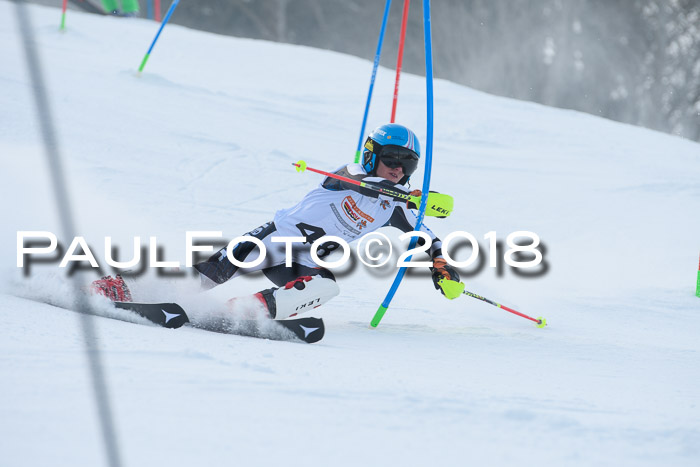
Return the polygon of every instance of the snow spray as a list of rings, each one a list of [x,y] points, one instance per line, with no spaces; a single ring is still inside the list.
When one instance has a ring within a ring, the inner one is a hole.
[[[155,44],[173,12],[180,0],[173,0],[173,1],[165,17],[162,22],[160,27],[154,39],[142,61],[138,71],[140,74],[144,68],[149,57],[153,49]]]

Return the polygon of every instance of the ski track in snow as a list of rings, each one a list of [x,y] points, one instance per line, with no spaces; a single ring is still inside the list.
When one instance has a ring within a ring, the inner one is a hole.
[[[450,219],[425,221],[441,237],[459,229],[473,233],[488,256],[487,232],[495,230],[500,241],[516,229],[537,232],[546,246],[547,273],[526,279],[506,268],[501,274],[486,266],[465,277],[466,289],[550,322],[542,331],[526,320],[469,297],[448,301],[438,295],[426,274],[408,274],[380,326],[372,331],[367,325],[390,286],[394,272],[350,267],[338,275],[342,295],[312,313],[325,319],[326,336],[316,344],[259,339],[187,327],[169,331],[114,309],[101,297],[89,298],[97,314],[95,322],[124,465],[468,465],[697,466],[700,462],[700,301],[693,293],[700,243],[700,144],[571,111],[500,98],[437,79],[432,189],[455,195],[456,207]],[[134,71],[157,29],[153,22],[68,13],[66,33],[57,33],[61,10],[29,5],[79,229],[100,261],[107,234],[129,256],[135,236],[157,236],[167,260],[184,262],[185,230],[219,230],[226,241],[272,219],[276,209],[290,206],[322,180],[314,173],[296,174],[290,164],[302,158],[311,166],[329,171],[353,159],[372,63],[333,52],[208,34],[168,25],[141,77]],[[104,455],[79,319],[71,309],[70,286],[56,264],[34,265],[28,279],[15,267],[17,230],[49,230],[60,234],[12,2],[0,0],[0,48],[3,54],[0,131],[3,213],[0,289],[0,465],[104,465]],[[227,299],[270,287],[259,273],[200,294],[195,277],[161,279],[149,273],[131,284],[140,301],[178,301],[201,324],[215,317]],[[403,74],[397,120],[414,129],[425,145],[425,79]],[[379,68],[367,130],[385,122],[393,93],[394,70]],[[413,175],[413,187],[421,186],[423,170]],[[385,231],[399,246],[397,232]]]

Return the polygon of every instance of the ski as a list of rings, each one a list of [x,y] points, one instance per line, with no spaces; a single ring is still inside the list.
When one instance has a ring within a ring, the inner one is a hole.
[[[314,343],[320,341],[323,337],[325,333],[325,327],[322,318],[308,317],[283,320],[273,320],[273,322],[282,326],[293,332],[298,338],[308,343]]]
[[[323,337],[325,333],[325,327],[322,319],[313,317],[282,320],[267,319],[259,320],[249,320],[239,321],[235,323],[235,327],[231,332],[236,334],[254,337],[274,339],[278,338],[283,339],[283,334],[274,331],[277,331],[285,329],[290,331],[299,339],[307,343],[314,343],[320,341]]]
[[[125,302],[114,302],[115,307],[132,311],[154,323],[167,328],[177,329],[190,321],[185,311],[178,305],[174,303],[147,303]]]
[[[322,319],[313,317],[283,320],[264,319],[258,320],[242,320],[217,326],[191,323],[184,309],[176,303],[148,303],[126,302],[114,302],[115,307],[131,311],[160,326],[173,329],[179,328],[188,323],[194,327],[216,332],[230,333],[252,337],[286,340],[284,330],[290,331],[299,339],[307,343],[314,343],[320,341],[325,333],[325,327]]]

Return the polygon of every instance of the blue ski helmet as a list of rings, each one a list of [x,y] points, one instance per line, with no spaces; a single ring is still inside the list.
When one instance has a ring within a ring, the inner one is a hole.
[[[366,172],[371,175],[375,175],[379,160],[389,167],[396,167],[401,166],[405,175],[398,183],[405,184],[416,169],[420,158],[420,147],[418,139],[412,131],[402,125],[391,123],[380,126],[372,131],[365,142],[362,164]]]

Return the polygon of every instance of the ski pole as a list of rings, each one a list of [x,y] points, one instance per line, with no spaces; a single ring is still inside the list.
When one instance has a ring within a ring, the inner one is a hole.
[[[399,45],[396,69],[396,73],[395,84],[391,117],[391,123],[395,122],[396,111],[399,89],[400,72],[401,72],[402,63],[404,47],[404,42],[408,15],[410,4],[410,0],[404,0],[402,18],[402,22],[399,41]]]
[[[415,196],[409,194],[356,180],[346,177],[317,169],[308,167],[305,161],[301,160],[296,163],[292,163],[298,172],[302,172],[306,170],[349,183],[368,189],[397,200],[407,201],[419,206],[421,202],[421,197]],[[428,196],[430,207],[426,209],[426,215],[438,217],[444,217],[449,216],[453,208],[454,201],[452,196],[440,193],[429,193]]]
[[[537,319],[531,317],[508,307],[495,302],[477,294],[464,290],[462,293],[465,295],[472,297],[490,304],[503,309],[509,312],[530,320],[536,323],[538,328],[544,328],[547,324],[546,319],[542,317],[538,317]]]
[[[174,10],[179,2],[179,0],[173,0],[173,1],[164,19],[161,24],[159,29],[154,39],[142,61],[138,71],[140,74],[144,68],[149,57],[163,29],[167,23]]]
[[[380,31],[373,67],[367,99],[357,148],[354,162],[358,163],[360,159],[362,143],[364,138],[365,129],[370,105],[372,97],[373,89],[377,72],[380,61],[382,46],[391,4],[391,0],[387,0],[385,6],[384,14]]]
[[[417,206],[420,202],[420,197],[414,196],[404,193],[386,188],[380,187],[339,175],[313,168],[306,165],[305,161],[301,160],[296,163],[291,164],[296,167],[298,172],[302,172],[306,170],[339,180],[372,190],[391,197],[397,200],[402,200],[414,202]]]

